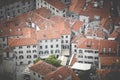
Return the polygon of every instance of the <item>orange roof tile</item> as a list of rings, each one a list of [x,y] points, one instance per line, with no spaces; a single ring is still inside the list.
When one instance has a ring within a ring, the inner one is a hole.
[[[54,30],[57,31],[62,35],[70,35],[71,34],[71,30],[69,26],[69,22],[68,21],[67,22],[65,18],[58,16],[51,16],[50,20],[54,21]]]
[[[87,8],[86,6],[86,10],[84,10],[82,9],[85,4],[85,0],[76,0],[74,3],[74,0],[71,2],[73,2],[70,7],[69,10],[69,11],[79,13],[77,14],[88,16],[91,18],[89,19],[94,19],[95,14],[96,15],[102,17],[100,18],[108,17],[110,15],[109,10],[109,0],[105,0],[104,5],[105,3],[104,8],[94,8],[93,5],[93,0],[89,2]],[[76,1],[77,1],[77,2],[76,3]]]
[[[72,79],[70,80],[80,80],[79,77],[77,77],[73,70],[64,66],[57,68],[57,70],[50,73],[46,75],[45,80],[52,80],[50,79],[59,80],[64,80],[70,76],[73,76],[71,77]]]
[[[116,52],[117,54],[117,49],[118,45],[119,45],[117,41],[101,40],[92,39],[84,38],[79,38],[75,40],[77,43],[77,47],[80,48],[91,49],[95,49],[99,50],[99,53],[103,53],[103,48],[106,48],[106,52],[107,54],[110,47],[112,51],[111,53],[115,55],[117,55]],[[73,43],[74,43],[74,42],[73,41]]]
[[[34,45],[38,44],[37,43],[37,40],[36,40],[32,38],[17,38],[15,39],[8,39],[8,45],[12,47],[19,46]]]
[[[109,66],[113,64],[117,64],[115,63],[120,64],[120,57],[100,57],[100,62],[102,66]],[[118,61],[118,62],[117,63],[117,61]]]
[[[52,15],[50,10],[44,7],[43,7],[41,8],[40,8],[36,10],[34,10],[34,12],[40,15],[45,18],[48,18]]]
[[[105,38],[105,36],[107,33],[102,30],[98,28],[97,30],[89,29],[86,35],[85,33],[85,36],[93,36],[94,33],[96,35],[94,36],[101,38]]]
[[[52,65],[47,63],[43,61],[40,61],[36,63],[30,67],[30,71],[31,70],[41,75],[45,75],[44,76],[48,74],[48,73],[52,73],[51,72],[56,70],[56,67],[52,66]]]
[[[117,38],[118,34],[115,30],[109,35],[109,38]]]
[[[72,30],[79,31],[80,27],[82,27],[84,23],[81,21],[77,21],[73,24],[72,29],[74,29]]]
[[[61,35],[57,32],[50,30],[41,30],[37,32],[37,38],[38,40],[42,40],[55,39],[60,39],[61,37]]]

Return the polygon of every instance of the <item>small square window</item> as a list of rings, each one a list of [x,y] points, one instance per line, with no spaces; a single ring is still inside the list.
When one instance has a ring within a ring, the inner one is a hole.
[[[51,48],[53,48],[53,45],[51,45]]]

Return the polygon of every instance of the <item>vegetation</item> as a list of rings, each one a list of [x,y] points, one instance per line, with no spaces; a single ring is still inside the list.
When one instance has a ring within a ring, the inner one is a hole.
[[[34,62],[34,64],[41,60],[42,60],[39,56]]]
[[[49,57],[45,59],[45,63],[46,62],[53,65],[57,67],[61,65],[61,61],[56,58],[55,55],[50,55]]]
[[[57,67],[60,66],[61,66],[61,61],[56,58],[55,55],[50,55],[49,57],[42,61],[48,62],[46,63],[52,64],[52,65]],[[38,58],[33,62],[36,63],[41,60],[42,60],[40,57]]]

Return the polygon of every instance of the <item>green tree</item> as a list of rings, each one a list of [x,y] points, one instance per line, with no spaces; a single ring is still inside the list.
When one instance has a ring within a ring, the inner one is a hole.
[[[55,55],[50,55],[49,57],[45,59],[45,63],[46,62],[53,65],[57,67],[60,66],[61,66],[61,61],[56,58]]]
[[[42,60],[39,56],[34,62],[34,64],[41,60]]]

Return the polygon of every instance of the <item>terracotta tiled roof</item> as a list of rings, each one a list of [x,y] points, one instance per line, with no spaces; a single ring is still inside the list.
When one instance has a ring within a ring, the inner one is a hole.
[[[112,51],[111,53],[114,55],[116,55],[118,46],[119,45],[117,41],[101,40],[92,39],[84,38],[79,38],[75,41],[77,41],[77,47],[79,48],[92,49],[98,49],[99,51],[99,53],[103,53],[103,48],[107,49],[106,50],[106,52],[107,54],[110,47]],[[73,43],[74,43],[74,42],[73,41]]]
[[[111,57],[106,57],[108,56],[104,57],[101,56],[100,58],[100,62],[102,66],[109,66],[113,64],[117,64],[115,63],[120,64],[120,57],[113,57],[115,56]]]
[[[105,38],[105,36],[107,33],[102,30],[101,30],[98,28],[97,30],[89,29],[86,35],[85,33],[85,36],[91,36],[92,37],[95,33],[95,36],[101,38]]]
[[[72,41],[72,43],[78,43],[80,38],[84,38],[86,37],[82,34],[77,35],[73,36]]]
[[[60,36],[59,32],[54,31],[50,30],[41,30],[37,32],[37,38],[38,40],[42,40],[55,39],[60,39],[61,38],[61,34]]]
[[[112,25],[113,25],[113,20],[108,18],[104,18],[100,21],[99,25],[109,31],[110,30]]]
[[[82,27],[84,23],[81,21],[77,21],[73,24],[72,29],[74,29],[72,30],[79,31],[80,27]]]
[[[70,76],[71,76],[72,79],[70,80],[80,80],[73,71],[72,69],[62,66],[63,67],[59,67],[57,70],[50,73],[46,75],[45,80],[52,80],[50,79],[57,80],[64,80]]]
[[[50,20],[54,21],[54,30],[57,31],[62,35],[70,35],[71,34],[71,30],[69,26],[69,22],[64,18],[59,16],[51,16]]]
[[[91,18],[89,19],[93,19],[95,15],[100,16],[102,18],[106,17],[107,15],[107,18],[110,14],[109,13],[109,0],[105,0],[104,4],[104,8],[94,8],[93,5],[93,0],[92,0],[89,2],[87,8],[86,6],[86,10],[83,9],[83,7],[85,4],[85,0],[74,0],[76,1],[73,0],[71,5],[69,9],[69,11],[79,13],[77,14],[88,16]]]
[[[60,10],[64,10],[66,6],[61,2],[59,1],[61,0],[44,0],[53,6]]]
[[[109,38],[117,38],[118,34],[115,30],[109,35]]]
[[[38,44],[37,43],[37,40],[32,38],[17,38],[15,39],[9,39],[8,41],[8,45],[12,47],[19,46],[34,45]]]
[[[50,10],[44,7],[40,8],[36,10],[33,11],[45,18],[48,18],[52,15]]]
[[[81,40],[80,38],[77,46],[78,48],[82,48],[93,49],[98,49],[98,44],[97,46],[98,42],[98,41],[94,39],[81,38]]]
[[[36,63],[30,67],[30,71],[31,70],[41,75],[45,75],[44,76],[48,74],[48,73],[52,73],[51,72],[56,70],[56,67],[53,66],[43,61],[40,61]]]

